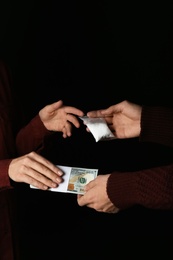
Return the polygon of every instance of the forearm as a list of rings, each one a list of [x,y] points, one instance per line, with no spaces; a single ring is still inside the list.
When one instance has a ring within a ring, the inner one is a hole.
[[[141,133],[139,139],[142,142],[154,142],[160,144],[167,145],[173,147],[173,110],[172,108],[162,107],[151,107],[145,106],[142,108],[141,123]]]
[[[117,208],[124,209],[137,205],[145,206],[143,207],[154,209],[173,209],[173,163],[172,165],[153,168],[135,172],[115,172],[111,174],[108,180],[107,187],[107,192],[110,199]]]
[[[29,124],[22,128],[18,134],[16,138],[16,144],[18,155],[22,155],[30,152],[34,150],[36,152],[41,145],[45,136],[50,134],[50,133],[45,127],[41,121],[39,116],[38,115],[32,119]]]
[[[5,160],[0,160],[0,190],[2,190],[12,188],[10,180],[8,173],[9,165],[12,159],[7,159]]]

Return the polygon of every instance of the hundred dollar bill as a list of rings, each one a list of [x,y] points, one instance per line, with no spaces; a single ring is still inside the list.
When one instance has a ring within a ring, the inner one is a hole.
[[[63,177],[63,182],[59,184],[56,188],[51,188],[47,189],[50,191],[61,192],[73,193],[80,194],[84,194],[84,186],[90,182],[91,180],[95,179],[98,173],[98,169],[83,168],[73,167],[72,167],[57,165],[63,172],[64,173],[62,177]],[[29,186],[32,188],[38,189],[32,185]]]
[[[72,167],[71,170],[69,177],[69,179],[67,189],[68,192],[79,194],[84,194],[84,188],[86,184],[88,184],[91,180],[95,179],[98,173],[98,171],[97,169],[79,168]]]

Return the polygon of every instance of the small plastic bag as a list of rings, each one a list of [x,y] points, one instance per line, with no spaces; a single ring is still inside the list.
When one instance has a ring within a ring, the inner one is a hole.
[[[94,137],[96,141],[97,142],[102,140],[106,141],[107,140],[111,140],[116,138],[109,128],[104,118],[90,118],[86,116],[82,116],[84,117],[80,117],[80,118],[88,128]]]

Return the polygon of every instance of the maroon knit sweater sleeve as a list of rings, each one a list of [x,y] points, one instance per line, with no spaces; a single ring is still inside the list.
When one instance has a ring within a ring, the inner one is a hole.
[[[173,209],[173,163],[172,165],[164,166],[156,168],[146,169],[141,171],[133,172],[121,172],[123,173],[116,172],[112,173],[108,179],[107,188],[107,192],[110,199],[115,206],[121,209],[125,209],[135,205],[140,205],[148,208],[155,209]]]
[[[107,188],[107,192],[108,196],[112,202],[117,207],[121,209],[125,209],[132,206],[137,205],[141,205],[148,208],[155,209],[173,209],[173,164],[165,165],[165,166],[152,168],[134,172],[113,172],[108,179]],[[154,142],[159,144],[173,146],[173,109],[169,108],[157,107],[143,107],[142,111],[141,122],[141,134],[139,140],[142,142]]]
[[[143,142],[154,142],[160,144],[171,146],[173,146],[173,108],[165,107],[153,107],[143,106],[142,110],[141,119],[141,128],[140,141]]]
[[[28,153],[34,150],[37,151],[39,151],[43,145],[43,143],[44,137],[51,134],[51,132],[46,129],[41,120],[39,116],[40,115],[36,115],[27,125],[20,130],[17,136],[16,141],[16,145],[18,154],[21,155]]]
[[[3,159],[5,160],[0,160],[0,180],[1,178],[0,183],[0,191],[6,189],[12,188],[10,181],[9,174],[8,176],[8,171],[9,165],[12,159]]]
[[[14,117],[15,111],[15,105],[13,102],[13,98],[11,90],[11,77],[10,72],[7,67],[3,61],[0,61],[0,190],[10,188],[12,187],[10,181],[9,177],[8,172],[9,165],[11,161],[12,160],[8,158],[12,158],[16,155],[15,144],[14,139],[13,128],[17,128],[17,124]]]

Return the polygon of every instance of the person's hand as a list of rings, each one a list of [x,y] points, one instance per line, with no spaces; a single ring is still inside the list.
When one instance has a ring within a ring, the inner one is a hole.
[[[77,128],[81,127],[78,119],[77,116],[83,116],[84,114],[82,111],[74,107],[70,106],[64,106],[62,100],[60,100],[52,104],[46,106],[38,112],[41,120],[46,128],[51,131],[55,131],[62,132],[64,138],[71,136],[72,129],[72,125],[73,125]]]
[[[136,104],[129,102],[125,100],[125,101],[122,102],[115,105],[113,105],[106,109],[104,109],[93,111],[88,112],[87,115],[89,117],[104,117],[110,129],[116,137],[121,139],[126,138],[130,138],[137,137],[140,135],[141,127],[141,117],[142,107]],[[89,131],[88,128],[87,131]]]
[[[108,178],[110,175],[108,174],[106,175],[99,175],[93,180],[88,183],[85,187],[85,194],[83,195],[78,194],[77,197],[77,201],[79,206],[86,206],[90,208],[92,208],[99,212],[112,213],[116,213],[120,210],[116,207],[115,207],[108,197],[106,190],[107,182]]]
[[[49,161],[45,159],[45,158],[34,152],[25,155],[14,159],[10,163],[8,172],[9,176],[13,181],[17,182],[21,182],[25,183],[30,184],[40,189],[45,190],[52,187],[53,188],[57,187],[62,181],[62,178],[63,172],[57,167]]]

